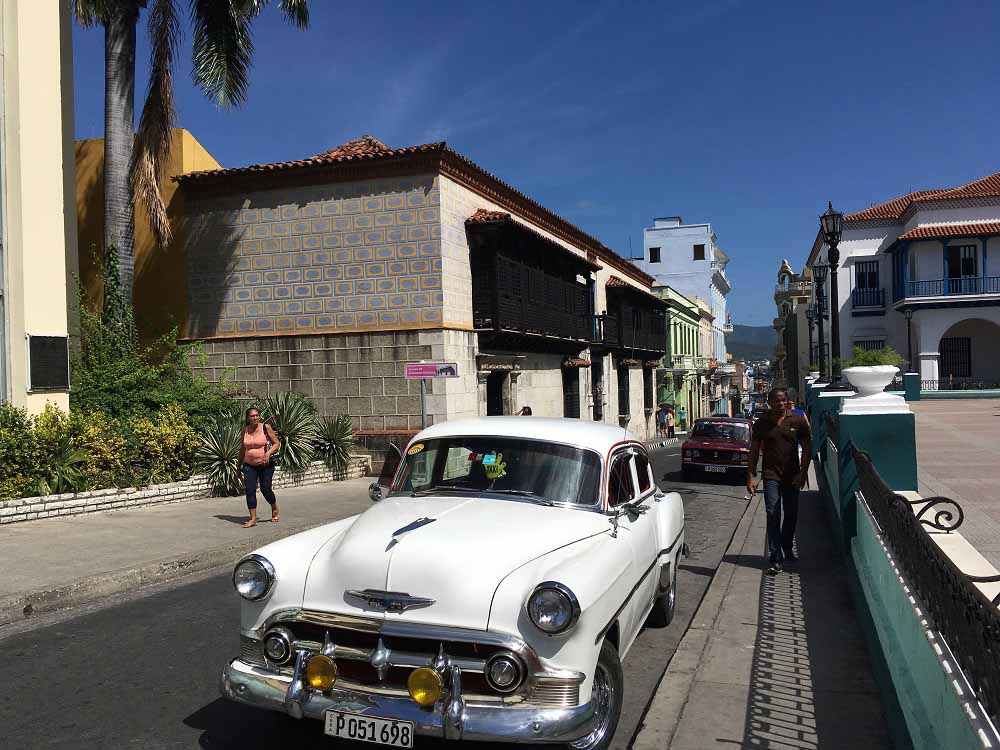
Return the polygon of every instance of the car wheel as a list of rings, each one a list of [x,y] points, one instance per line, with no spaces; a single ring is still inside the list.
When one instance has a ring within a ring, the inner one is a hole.
[[[666,627],[672,622],[676,605],[677,571],[678,558],[671,566],[671,582],[669,590],[663,594],[657,596],[654,600],[653,606],[647,619],[650,625],[657,627]]]
[[[623,672],[617,649],[610,641],[605,640],[602,645],[595,672],[591,698],[595,711],[592,729],[587,735],[567,746],[571,750],[605,750],[610,744],[615,734],[621,713],[623,698]]]

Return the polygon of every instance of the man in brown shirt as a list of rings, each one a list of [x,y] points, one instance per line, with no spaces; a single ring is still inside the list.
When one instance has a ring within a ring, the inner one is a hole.
[[[806,480],[811,454],[811,429],[806,417],[791,412],[786,389],[774,387],[768,394],[769,412],[753,425],[747,482],[747,488],[752,496],[757,490],[756,469],[761,455],[765,505],[767,520],[767,544],[770,565],[767,572],[772,575],[779,573],[783,561],[795,562],[794,538],[798,509],[799,492]]]

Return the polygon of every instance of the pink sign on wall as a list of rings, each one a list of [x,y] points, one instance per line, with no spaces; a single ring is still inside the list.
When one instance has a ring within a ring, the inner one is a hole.
[[[449,362],[444,363],[407,363],[405,366],[405,379],[412,379],[443,378],[454,377],[458,377],[458,367],[457,363]]]

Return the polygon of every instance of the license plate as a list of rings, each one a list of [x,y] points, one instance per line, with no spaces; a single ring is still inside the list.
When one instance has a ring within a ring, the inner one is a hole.
[[[707,472],[720,473],[724,473],[727,471],[727,467],[721,466],[705,466],[704,469]]]
[[[326,711],[324,731],[326,735],[342,738],[406,748],[413,748],[413,722],[385,719],[364,715],[332,711]]]

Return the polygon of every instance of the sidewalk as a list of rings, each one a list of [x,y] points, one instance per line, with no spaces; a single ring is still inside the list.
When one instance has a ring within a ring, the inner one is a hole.
[[[633,744],[634,750],[690,750],[708,748],[886,748],[892,748],[880,698],[850,595],[846,567],[835,551],[821,498],[816,492],[802,492],[798,528],[799,563],[775,577],[764,575],[765,514],[761,494],[749,507],[718,570],[653,699],[643,727]]]
[[[370,504],[367,492],[371,477],[276,490],[282,521],[276,525],[265,521],[250,529],[241,528],[248,516],[244,497],[206,498],[158,506],[31,521],[0,526],[0,625],[50,611],[235,562],[240,556],[275,539],[361,512]],[[269,518],[268,504],[260,498],[258,511],[264,519]]]

